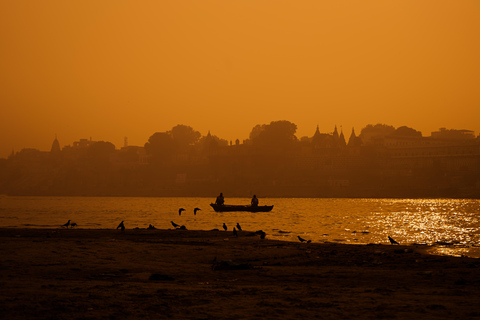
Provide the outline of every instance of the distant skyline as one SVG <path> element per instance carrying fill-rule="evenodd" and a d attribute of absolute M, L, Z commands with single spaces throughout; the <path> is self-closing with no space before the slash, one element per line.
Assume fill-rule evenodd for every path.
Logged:
<path fill-rule="evenodd" d="M 363 1 L 306 0 L 298 2 L 283 0 L 127 1 L 110 0 L 72 2 L 61 0 L 33 1 L 0 1 L 0 159 L 26 147 L 49 151 L 56 134 L 62 147 L 84 138 L 112 142 L 119 149 L 127 136 L 130 145 L 143 145 L 154 132 L 169 130 L 177 124 L 189 125 L 203 135 L 209 133 L 230 141 L 247 139 L 253 126 L 279 120 L 287 120 L 297 125 L 297 137 L 312 136 L 318 124 L 321 132 L 332 132 L 336 124 L 348 138 L 353 126 L 357 134 L 368 124 L 382 123 L 396 127 L 405 125 L 428 135 L 440 128 L 473 130 L 477 136 L 480 132 L 480 1 L 445 1 L 440 0 L 404 1 L 367 0 Z"/>

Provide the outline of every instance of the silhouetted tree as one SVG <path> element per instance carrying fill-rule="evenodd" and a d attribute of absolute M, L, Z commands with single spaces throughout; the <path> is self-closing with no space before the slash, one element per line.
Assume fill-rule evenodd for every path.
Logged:
<path fill-rule="evenodd" d="M 152 156 L 153 162 L 157 162 L 168 159 L 170 158 L 174 151 L 175 147 L 174 141 L 171 135 L 167 132 L 156 132 L 149 138 L 148 142 L 146 142 L 144 146 L 146 153 Z"/>
<path fill-rule="evenodd" d="M 377 124 L 375 125 L 369 124 L 364 128 L 362 129 L 360 134 L 361 136 L 366 134 L 369 133 L 376 133 L 386 135 L 393 133 L 395 130 L 395 128 L 393 126 L 384 124 Z"/>
<path fill-rule="evenodd" d="M 405 136 L 418 137 L 422 137 L 422 133 L 421 132 L 409 127 L 405 126 L 402 126 L 398 128 L 392 133 L 389 135 L 396 136 Z"/>
<path fill-rule="evenodd" d="M 180 150 L 184 150 L 186 147 L 194 145 L 198 141 L 201 136 L 200 132 L 194 130 L 192 127 L 184 125 L 177 125 L 171 129 L 170 134 L 173 140 L 176 147 Z"/>
<path fill-rule="evenodd" d="M 89 146 L 87 150 L 87 154 L 90 158 L 101 159 L 107 159 L 111 153 L 115 152 L 115 147 L 111 142 L 99 141 L 98 141 Z"/>
<path fill-rule="evenodd" d="M 254 146 L 257 147 L 269 149 L 274 149 L 289 148 L 293 146 L 298 140 L 295 135 L 297 127 L 295 124 L 285 120 L 279 121 L 273 121 L 267 125 L 258 125 L 253 128 L 250 134 L 250 138 Z"/>
<path fill-rule="evenodd" d="M 372 142 L 372 140 L 377 139 L 381 139 L 388 135 L 392 134 L 395 130 L 394 126 L 383 124 L 378 124 L 374 125 L 370 124 L 366 126 L 366 127 L 362 129 L 360 134 L 359 136 L 365 144 L 368 144 Z"/>
<path fill-rule="evenodd" d="M 198 147 L 201 152 L 206 152 L 207 154 L 213 152 L 219 148 L 220 147 L 224 147 L 228 146 L 228 141 L 220 138 L 214 135 L 211 135 L 209 131 L 206 136 L 201 137 L 197 143 Z"/>

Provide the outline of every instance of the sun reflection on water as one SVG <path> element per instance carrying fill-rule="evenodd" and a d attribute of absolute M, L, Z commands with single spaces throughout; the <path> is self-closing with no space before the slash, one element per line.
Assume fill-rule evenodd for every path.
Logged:
<path fill-rule="evenodd" d="M 439 253 L 452 255 L 457 254 L 480 255 L 480 200 L 454 199 L 314 199 L 292 198 L 260 198 L 261 204 L 274 204 L 273 212 L 263 213 L 233 212 L 229 213 L 216 213 L 208 206 L 214 199 L 206 198 L 143 198 L 39 197 L 1 197 L 0 202 L 0 227 L 57 227 L 68 219 L 77 222 L 81 228 L 115 228 L 119 221 L 125 220 L 127 228 L 144 228 L 151 224 L 158 228 L 165 229 L 171 228 L 170 221 L 186 225 L 189 230 L 209 230 L 217 228 L 221 230 L 224 222 L 232 229 L 237 222 L 241 224 L 244 230 L 264 230 L 270 239 L 297 241 L 298 235 L 316 242 L 333 242 L 363 244 L 372 243 L 390 245 L 387 236 L 392 237 L 401 244 L 428 244 Z M 227 203 L 236 204 L 247 204 L 250 198 L 227 198 Z M 188 209 L 181 215 L 177 214 L 180 207 Z M 196 215 L 192 214 L 195 207 L 203 209 Z"/>

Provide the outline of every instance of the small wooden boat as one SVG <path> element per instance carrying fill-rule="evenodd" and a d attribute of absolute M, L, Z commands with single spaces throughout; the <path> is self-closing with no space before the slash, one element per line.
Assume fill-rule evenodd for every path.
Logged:
<path fill-rule="evenodd" d="M 269 205 L 261 206 L 239 205 L 219 205 L 212 203 L 209 205 L 217 212 L 232 212 L 237 211 L 258 212 L 268 212 L 272 210 L 274 205 L 268 206 Z"/>

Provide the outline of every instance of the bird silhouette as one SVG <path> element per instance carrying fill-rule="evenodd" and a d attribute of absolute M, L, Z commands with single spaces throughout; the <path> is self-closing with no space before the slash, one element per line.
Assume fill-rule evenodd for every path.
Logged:
<path fill-rule="evenodd" d="M 116 229 L 119 229 L 120 227 L 121 231 L 123 231 L 125 230 L 124 222 L 123 220 L 117 227 Z"/>
<path fill-rule="evenodd" d="M 227 228 L 227 227 L 225 223 L 223 223 L 223 228 L 226 232 Z"/>
<path fill-rule="evenodd" d="M 71 228 L 76 227 L 77 227 L 77 223 L 75 222 L 71 222 L 70 225 Z"/>
<path fill-rule="evenodd" d="M 260 235 L 261 240 L 262 239 L 265 239 L 266 234 L 263 230 L 259 230 L 254 233 Z"/>
<path fill-rule="evenodd" d="M 62 227 L 64 227 L 68 228 L 70 224 L 70 221 L 72 220 L 68 220 L 67 223 L 63 224 Z"/>
<path fill-rule="evenodd" d="M 171 222 L 172 226 L 175 228 L 179 227 L 180 226 L 172 221 Z"/>
<path fill-rule="evenodd" d="M 308 240 L 301 238 L 303 237 L 297 236 L 299 240 L 303 243 L 303 242 L 310 243 L 311 241 L 312 240 Z"/>
<path fill-rule="evenodd" d="M 395 244 L 399 245 L 400 244 L 391 237 L 389 235 L 388 238 L 390 242 L 392 245 Z"/>
<path fill-rule="evenodd" d="M 235 227 L 233 227 L 233 233 L 235 237 L 238 237 L 237 230 L 236 231 Z"/>
<path fill-rule="evenodd" d="M 236 226 L 239 231 L 242 231 L 242 229 L 239 223 L 237 223 Z"/>
<path fill-rule="evenodd" d="M 196 207 L 195 209 L 194 207 L 194 215 L 196 215 L 197 211 L 201 210 L 201 209 Z"/>
<path fill-rule="evenodd" d="M 182 212 L 183 211 L 187 211 L 183 208 L 180 208 L 178 212 L 179 214 L 180 216 Z"/>

